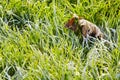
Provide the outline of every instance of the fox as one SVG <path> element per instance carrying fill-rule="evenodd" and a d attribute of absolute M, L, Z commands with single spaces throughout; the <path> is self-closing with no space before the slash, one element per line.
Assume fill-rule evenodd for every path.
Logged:
<path fill-rule="evenodd" d="M 104 38 L 104 34 L 103 34 L 98 26 L 91 22 L 87 20 L 82 17 L 79 16 L 75 14 L 73 14 L 73 17 L 69 19 L 67 23 L 65 25 L 66 28 L 70 29 L 76 33 L 82 33 L 83 39 L 86 43 L 88 38 L 89 37 L 98 38 L 100 40 Z"/>

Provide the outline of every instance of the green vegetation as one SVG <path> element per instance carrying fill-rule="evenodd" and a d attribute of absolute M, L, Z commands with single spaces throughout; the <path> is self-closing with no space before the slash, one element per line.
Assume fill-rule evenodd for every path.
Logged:
<path fill-rule="evenodd" d="M 0 80 L 57 80 L 120 80 L 120 47 L 119 49 L 120 43 L 120 0 L 40 0 L 0 0 Z M 106 40 L 110 40 L 110 45 L 106 45 L 101 41 L 94 42 L 94 45 L 88 48 L 82 48 L 80 37 L 75 35 L 71 30 L 65 28 L 64 25 L 69 18 L 70 18 L 73 13 L 75 13 L 86 18 L 88 20 L 94 23 L 99 26 L 106 36 Z"/>

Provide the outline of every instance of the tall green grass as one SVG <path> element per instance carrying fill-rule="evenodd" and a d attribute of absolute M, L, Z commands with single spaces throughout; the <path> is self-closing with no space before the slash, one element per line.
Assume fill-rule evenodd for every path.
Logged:
<path fill-rule="evenodd" d="M 0 3 L 0 79 L 7 80 L 119 80 L 120 78 L 120 35 L 120 1 L 118 0 L 80 0 L 1 0 Z M 83 48 L 81 43 L 81 35 L 77 36 L 72 31 L 65 28 L 64 25 L 68 19 L 72 16 L 73 13 L 75 13 L 86 18 L 88 20 L 94 23 L 99 26 L 103 33 L 104 33 L 106 38 L 110 43 L 109 45 L 105 45 L 103 41 L 97 41 L 88 48 Z"/>

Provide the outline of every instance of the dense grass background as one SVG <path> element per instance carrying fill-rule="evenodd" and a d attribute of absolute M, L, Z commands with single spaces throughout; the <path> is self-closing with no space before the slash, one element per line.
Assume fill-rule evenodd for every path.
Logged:
<path fill-rule="evenodd" d="M 0 79 L 7 80 L 116 80 L 120 80 L 120 50 L 119 45 L 120 47 L 120 0 L 0 0 Z M 106 40 L 110 41 L 110 45 L 105 45 L 102 41 L 98 41 L 93 44 L 90 48 L 82 48 L 81 41 L 81 37 L 75 35 L 72 31 L 65 28 L 64 27 L 65 22 L 71 17 L 73 13 L 75 13 L 86 18 L 88 20 L 94 23 L 100 27 L 102 31 L 106 36 Z"/>

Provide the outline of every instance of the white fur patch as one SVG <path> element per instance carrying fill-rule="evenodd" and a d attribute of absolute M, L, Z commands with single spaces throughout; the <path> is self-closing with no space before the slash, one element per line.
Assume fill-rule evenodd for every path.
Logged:
<path fill-rule="evenodd" d="M 82 25 L 86 25 L 86 20 L 82 19 L 80 21 L 79 19 L 79 24 Z"/>
<path fill-rule="evenodd" d="M 75 18 L 79 18 L 79 17 L 77 14 L 73 14 L 74 19 Z"/>

